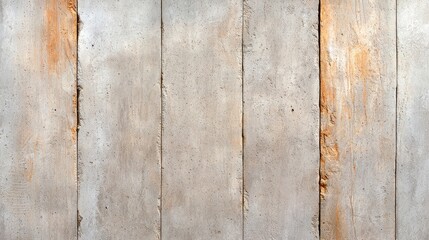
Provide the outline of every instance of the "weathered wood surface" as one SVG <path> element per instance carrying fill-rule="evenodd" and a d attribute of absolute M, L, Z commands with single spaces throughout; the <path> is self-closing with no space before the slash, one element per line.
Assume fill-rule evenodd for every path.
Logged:
<path fill-rule="evenodd" d="M 424 0 L 416 0 L 410 1 L 398 0 L 398 26 L 397 30 L 398 34 L 398 141 L 397 164 L 397 239 L 429 239 L 429 229 L 428 225 L 429 219 L 429 162 L 428 158 L 429 154 L 428 144 L 429 138 L 429 51 L 429 2 Z"/>
<path fill-rule="evenodd" d="M 242 170 L 242 129 L 241 125 L 242 107 L 242 70 L 241 60 L 242 0 L 219 0 L 183 1 L 163 0 L 163 17 L 163 136 L 162 213 L 162 239 L 242 239 L 242 208 L 241 204 Z"/>
<path fill-rule="evenodd" d="M 37 2 L 2 0 L 0 4 L 0 171 L 0 239 L 76 239 L 76 108 L 75 104 L 76 94 L 76 10 L 74 1 L 41 0 Z"/>
<path fill-rule="evenodd" d="M 118 1 L 110 0 L 81 0 L 79 4 L 80 27 L 79 46 L 80 121 L 79 140 L 79 189 L 80 239 L 158 239 L 160 224 L 159 206 L 161 181 L 160 170 L 161 92 L 160 86 L 161 76 L 161 6 L 159 0 Z"/>
<path fill-rule="evenodd" d="M 395 1 L 339 0 L 321 0 L 321 155 L 321 239 L 395 239 L 395 128 L 396 90 Z"/>
<path fill-rule="evenodd" d="M 290 1 L 246 0 L 244 7 L 245 24 L 244 29 L 244 170 L 246 201 L 244 228 L 245 239 L 318 239 L 319 195 L 319 80 L 318 8 L 319 1 L 313 0 L 308 1 L 294 0 Z"/>

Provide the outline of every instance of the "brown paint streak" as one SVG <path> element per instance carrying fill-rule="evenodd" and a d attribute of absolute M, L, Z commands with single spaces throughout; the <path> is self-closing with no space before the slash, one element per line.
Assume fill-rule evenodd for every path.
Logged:
<path fill-rule="evenodd" d="M 48 0 L 45 12 L 45 22 L 46 54 L 48 69 L 50 73 L 58 73 L 63 70 L 67 62 L 73 62 L 76 60 L 77 26 L 77 21 L 76 4 L 75 0 Z"/>

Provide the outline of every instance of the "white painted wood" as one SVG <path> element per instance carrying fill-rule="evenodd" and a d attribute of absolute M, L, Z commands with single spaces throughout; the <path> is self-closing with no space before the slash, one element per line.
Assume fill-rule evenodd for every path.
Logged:
<path fill-rule="evenodd" d="M 245 138 L 244 159 L 244 173 L 246 200 L 245 222 L 244 229 L 245 239 L 318 239 L 319 195 L 319 80 L 318 8 L 319 1 L 314 0 L 306 1 L 296 0 L 288 1 L 274 0 L 246 0 L 244 11 L 245 20 L 244 37 L 244 134 Z"/>
<path fill-rule="evenodd" d="M 429 229 L 428 225 L 429 219 L 429 151 L 428 147 L 429 135 L 428 121 L 429 117 L 429 66 L 429 1 L 417 0 L 410 1 L 398 0 L 398 118 L 398 143 L 397 166 L 397 239 L 429 239 Z"/>
<path fill-rule="evenodd" d="M 81 21 L 79 39 L 79 83 L 81 87 L 80 97 L 79 166 L 79 193 L 80 239 L 159 239 L 160 223 L 159 204 L 161 179 L 160 174 L 160 149 L 161 91 L 160 87 L 161 75 L 161 6 L 159 0 L 118 1 L 114 0 L 81 0 L 79 4 L 79 15 Z"/>
<path fill-rule="evenodd" d="M 76 239 L 76 109 L 74 104 L 76 97 L 76 15 L 74 0 L 68 2 L 51 0 L 27 1 L 1 0 L 0 5 L 0 172 L 0 239 Z"/>
<path fill-rule="evenodd" d="M 351 0 L 344 1 L 334 0 L 321 0 L 321 153 L 321 239 L 395 239 L 395 183 L 396 75 L 396 2 L 392 0 L 385 1 Z"/>
<path fill-rule="evenodd" d="M 242 170 L 242 130 L 241 126 L 242 106 L 242 67 L 241 60 L 242 0 L 219 0 L 183 1 L 163 0 L 163 19 L 163 133 L 162 216 L 162 239 L 242 239 L 242 209 L 241 204 Z"/>

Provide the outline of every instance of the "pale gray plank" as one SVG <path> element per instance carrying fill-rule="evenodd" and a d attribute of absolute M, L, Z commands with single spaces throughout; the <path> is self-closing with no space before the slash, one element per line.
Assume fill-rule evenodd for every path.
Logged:
<path fill-rule="evenodd" d="M 429 218 L 429 150 L 427 146 L 429 138 L 429 34 L 429 2 L 424 0 L 416 0 L 410 1 L 398 0 L 398 118 L 398 144 L 397 167 L 397 239 L 429 239 L 429 230 L 428 226 Z"/>
<path fill-rule="evenodd" d="M 162 239 L 240 239 L 242 235 L 242 212 L 241 202 L 242 170 L 241 85 L 242 79 L 241 62 L 242 0 L 219 0 L 183 1 L 163 0 L 163 7 L 163 115 L 163 162 Z"/>
<path fill-rule="evenodd" d="M 321 7 L 321 178 L 321 239 L 394 239 L 395 233 L 395 160 L 396 58 L 395 43 L 396 33 L 395 14 L 396 16 L 395 0 L 381 1 L 357 0 L 321 0 Z"/>
<path fill-rule="evenodd" d="M 23 1 L 1 0 L 0 5 L 0 172 L 0 239 L 76 239 L 76 108 L 75 104 L 76 94 L 76 17 L 75 2 L 47 0 L 31 1 Z"/>
<path fill-rule="evenodd" d="M 160 85 L 161 75 L 161 8 L 159 0 L 118 1 L 114 0 L 81 0 L 79 4 L 79 14 L 82 22 L 79 38 L 79 83 L 81 87 L 80 97 L 79 164 L 79 193 L 80 239 L 159 239 L 160 217 L 158 209 L 160 194 L 160 141 L 161 95 Z"/>
<path fill-rule="evenodd" d="M 244 37 L 244 134 L 245 138 L 244 159 L 244 174 L 246 198 L 245 224 L 244 229 L 245 239 L 318 239 L 319 191 L 319 88 L 318 8 L 319 0 L 299 0 L 286 1 L 278 0 L 246 0 L 244 11 L 245 20 Z"/>

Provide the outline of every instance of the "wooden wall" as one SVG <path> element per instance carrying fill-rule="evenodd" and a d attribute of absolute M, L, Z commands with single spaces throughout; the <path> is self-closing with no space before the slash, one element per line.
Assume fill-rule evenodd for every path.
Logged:
<path fill-rule="evenodd" d="M 429 3 L 424 0 L 200 0 L 91 0 L 0 0 L 0 239 L 350 239 L 429 239 L 429 174 L 429 127 Z"/>

